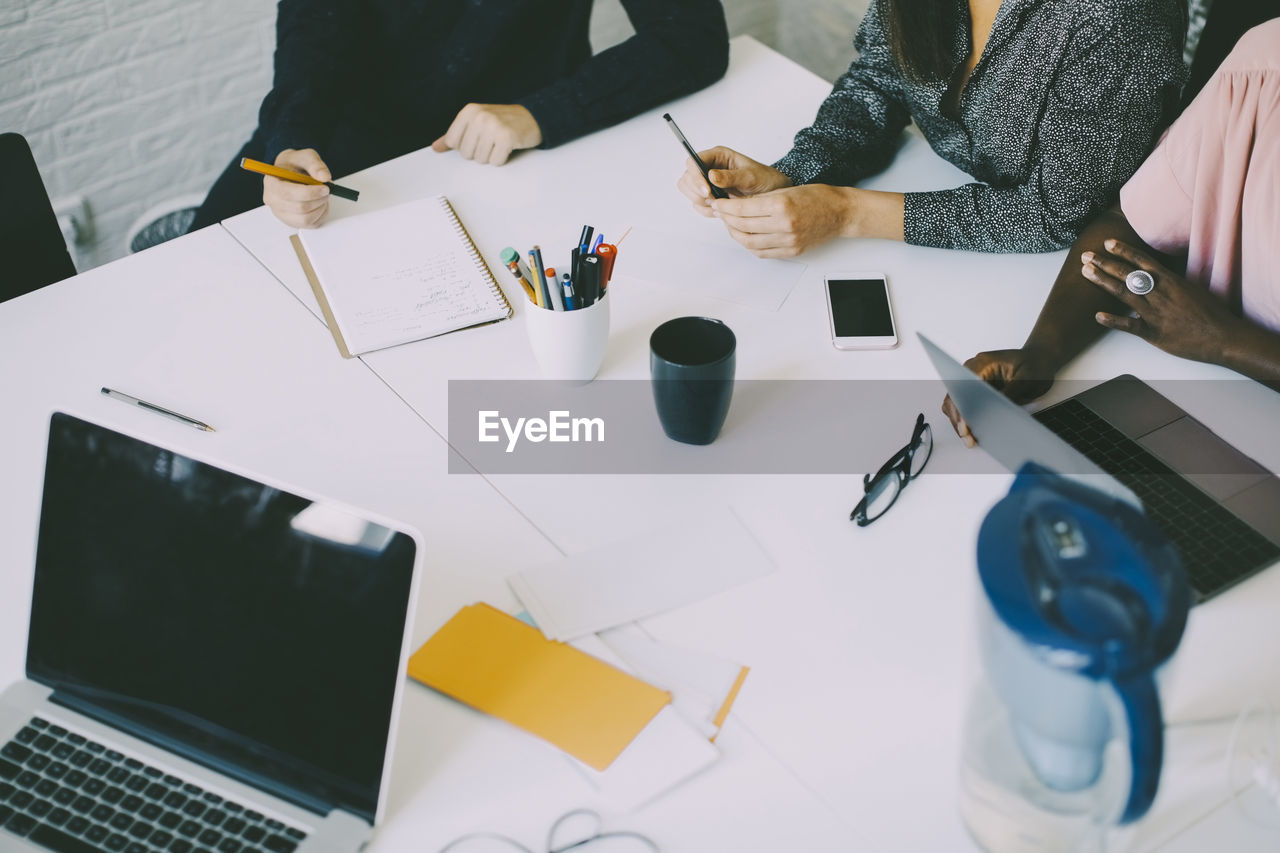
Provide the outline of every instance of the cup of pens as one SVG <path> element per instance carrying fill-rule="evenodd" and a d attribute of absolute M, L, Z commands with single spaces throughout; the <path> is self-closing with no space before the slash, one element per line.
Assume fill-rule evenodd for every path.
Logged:
<path fill-rule="evenodd" d="M 585 226 L 576 245 L 567 253 L 567 262 L 557 268 L 554 263 L 562 259 L 545 257 L 540 246 L 535 245 L 523 260 L 514 248 L 503 249 L 502 261 L 524 291 L 534 309 L 528 312 L 527 327 L 531 348 L 543 376 L 548 379 L 583 383 L 591 381 L 599 370 L 607 347 L 610 322 L 608 286 L 617 252 L 616 247 L 603 242 L 591 226 Z"/>

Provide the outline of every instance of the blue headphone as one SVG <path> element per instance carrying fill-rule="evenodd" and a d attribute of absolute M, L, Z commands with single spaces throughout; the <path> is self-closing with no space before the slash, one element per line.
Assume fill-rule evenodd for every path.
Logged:
<path fill-rule="evenodd" d="M 1119 823 L 1128 823 L 1145 815 L 1156 795 L 1163 755 L 1163 722 L 1153 671 L 1177 650 L 1192 599 L 1181 560 L 1171 541 L 1138 509 L 1126 502 L 1063 477 L 1035 463 L 1027 463 L 1018 474 L 1010 491 L 988 514 L 978 536 L 978 565 L 983 587 L 998 619 L 1030 645 L 1075 652 L 1067 656 L 1055 656 L 1052 664 L 1094 680 L 1110 682 L 1121 699 L 1129 729 L 1132 772 L 1130 792 Z"/>

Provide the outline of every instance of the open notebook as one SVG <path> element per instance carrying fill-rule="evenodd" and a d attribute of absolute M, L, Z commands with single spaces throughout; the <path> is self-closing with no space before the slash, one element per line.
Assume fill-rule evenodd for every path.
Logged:
<path fill-rule="evenodd" d="M 512 308 L 446 197 L 436 196 L 337 221 L 290 237 L 341 354 L 348 358 L 373 351 L 511 317 Z"/>

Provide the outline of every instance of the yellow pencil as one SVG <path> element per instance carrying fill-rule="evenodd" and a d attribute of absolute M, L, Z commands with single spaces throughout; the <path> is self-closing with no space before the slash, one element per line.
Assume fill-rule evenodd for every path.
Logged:
<path fill-rule="evenodd" d="M 543 294 L 542 284 L 536 261 L 532 252 L 529 255 L 530 278 L 532 282 L 536 303 L 540 309 L 548 307 L 544 303 L 542 294 Z"/>
<path fill-rule="evenodd" d="M 357 201 L 359 197 L 359 192 L 332 182 L 321 181 L 306 174 L 282 168 L 249 158 L 242 158 L 240 164 L 241 168 L 246 170 L 292 182 L 309 185 L 323 185 L 328 187 L 333 195 L 353 201 Z"/>

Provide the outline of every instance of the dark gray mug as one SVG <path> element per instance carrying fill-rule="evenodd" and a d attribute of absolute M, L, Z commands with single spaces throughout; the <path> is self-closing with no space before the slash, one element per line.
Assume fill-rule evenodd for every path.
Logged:
<path fill-rule="evenodd" d="M 704 317 L 681 317 L 666 322 L 655 329 L 650 338 L 652 387 L 657 413 L 665 434 L 674 441 L 705 446 L 715 440 L 726 418 L 732 397 L 735 368 L 736 337 L 726 324 L 718 320 Z"/>

